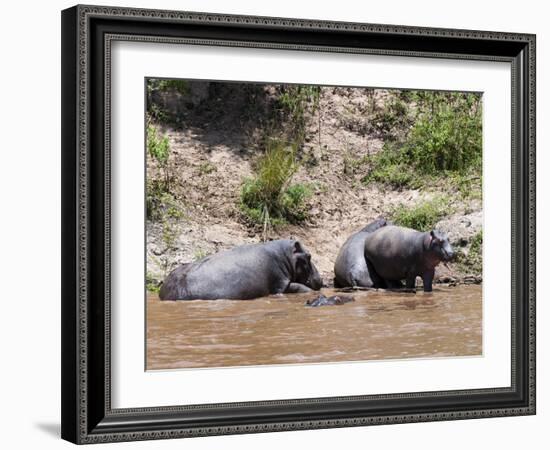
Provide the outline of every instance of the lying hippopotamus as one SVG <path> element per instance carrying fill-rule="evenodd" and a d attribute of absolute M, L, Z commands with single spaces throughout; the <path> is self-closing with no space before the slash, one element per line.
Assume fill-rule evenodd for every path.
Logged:
<path fill-rule="evenodd" d="M 406 280 L 406 288 L 414 288 L 417 275 L 422 277 L 425 292 L 432 292 L 432 284 L 436 266 L 441 262 L 449 261 L 455 256 L 448 239 L 442 232 L 435 230 L 428 232 L 420 232 L 412 229 L 396 226 L 386 226 L 372 233 L 366 241 L 365 254 L 378 276 L 382 278 L 390 288 L 397 288 L 402 287 L 401 280 Z"/>
<path fill-rule="evenodd" d="M 383 287 L 385 286 L 377 286 L 383 284 L 383 280 L 372 280 L 377 275 L 369 271 L 368 262 L 365 257 L 365 244 L 368 236 L 375 231 L 382 227 L 385 227 L 389 223 L 384 219 L 377 219 L 349 237 L 339 251 L 334 268 L 335 277 L 334 284 L 335 288 L 354 287 L 358 286 L 361 287 Z"/>
<path fill-rule="evenodd" d="M 279 293 L 306 292 L 322 288 L 322 280 L 315 266 L 311 261 L 311 256 L 297 240 L 275 240 L 266 243 L 240 246 L 204 258 L 196 262 L 181 265 L 171 272 L 162 284 L 159 295 L 161 300 L 224 299 L 251 299 Z"/>

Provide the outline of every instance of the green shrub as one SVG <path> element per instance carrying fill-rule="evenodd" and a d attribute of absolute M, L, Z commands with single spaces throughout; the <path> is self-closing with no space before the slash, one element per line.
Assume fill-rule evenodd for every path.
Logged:
<path fill-rule="evenodd" d="M 161 285 L 160 281 L 156 279 L 149 273 L 147 273 L 146 276 L 146 290 L 149 292 L 158 294 L 160 290 L 160 285 Z"/>
<path fill-rule="evenodd" d="M 362 183 L 377 182 L 383 184 L 389 185 L 395 188 L 401 188 L 408 187 L 413 189 L 422 187 L 426 180 L 426 176 L 421 176 L 407 160 L 406 156 L 401 150 L 392 143 L 386 142 L 380 152 L 368 158 L 368 162 L 370 169 L 366 176 L 362 179 Z"/>
<path fill-rule="evenodd" d="M 481 168 L 482 156 L 482 144 L 481 113 L 480 108 L 473 107 L 473 94 L 442 94 L 434 93 L 433 105 L 430 111 L 423 110 L 415 124 L 405 145 L 405 150 L 416 168 L 424 173 L 436 174 L 441 171 L 451 171 L 462 173 L 471 167 Z"/>
<path fill-rule="evenodd" d="M 292 222 L 303 222 L 307 217 L 307 212 L 305 202 L 312 194 L 310 188 L 303 184 L 295 184 L 288 187 L 282 194 L 281 203 L 282 209 L 286 218 Z"/>
<path fill-rule="evenodd" d="M 396 164 L 394 165 L 387 165 L 378 168 L 369 174 L 369 176 L 364 178 L 364 180 L 368 181 L 372 180 L 384 184 L 388 184 L 394 187 L 399 188 L 408 187 L 413 188 L 417 188 L 419 183 L 421 182 L 412 170 L 407 165 L 401 164 Z"/>
<path fill-rule="evenodd" d="M 168 191 L 170 187 L 169 186 L 170 179 L 169 168 L 170 146 L 169 140 L 166 135 L 160 135 L 157 129 L 150 123 L 147 126 L 147 150 L 149 154 L 157 163 L 163 175 L 164 181 L 164 190 Z"/>
<path fill-rule="evenodd" d="M 475 273 L 482 273 L 482 255 L 483 235 L 481 230 L 472 238 L 468 255 L 468 262 L 470 266 L 471 271 Z"/>
<path fill-rule="evenodd" d="M 146 193 L 146 211 L 147 219 L 157 221 L 167 218 L 178 220 L 184 218 L 184 213 L 180 205 L 171 193 L 164 191 L 164 185 L 157 180 L 152 181 L 148 181 Z"/>
<path fill-rule="evenodd" d="M 244 185 L 243 192 L 243 201 L 250 206 L 265 205 L 271 213 L 276 213 L 280 205 L 281 196 L 298 167 L 295 158 L 295 152 L 293 148 L 285 146 L 281 141 L 276 140 L 272 140 L 269 147 L 261 158 L 257 161 L 256 168 L 256 177 Z"/>
<path fill-rule="evenodd" d="M 162 91 L 173 90 L 177 91 L 180 95 L 188 95 L 190 90 L 189 86 L 189 82 L 187 80 L 175 79 L 157 79 L 153 78 L 147 80 L 147 88 L 149 93 L 156 91 Z"/>
<path fill-rule="evenodd" d="M 482 199 L 482 175 L 480 170 L 473 169 L 464 173 L 448 173 L 447 182 L 457 190 L 463 198 L 472 199 Z"/>
<path fill-rule="evenodd" d="M 466 254 L 464 251 L 457 252 L 457 262 L 461 271 L 471 274 L 482 274 L 482 256 L 483 234 L 480 230 L 476 235 L 474 235 L 470 241 L 469 249 Z"/>
<path fill-rule="evenodd" d="M 293 118 L 302 118 L 308 106 L 312 106 L 314 110 L 318 105 L 320 94 L 320 86 L 300 85 L 284 85 L 277 100 L 279 107 Z"/>
<path fill-rule="evenodd" d="M 160 136 L 156 128 L 152 125 L 148 123 L 147 130 L 147 150 L 151 157 L 155 159 L 158 163 L 160 167 L 164 167 L 167 165 L 170 154 L 170 149 L 169 140 L 167 136 Z"/>
<path fill-rule="evenodd" d="M 174 117 L 172 113 L 166 111 L 162 105 L 162 101 L 159 103 L 153 100 L 158 97 L 155 94 L 159 93 L 161 94 L 170 92 L 175 94 L 181 98 L 187 97 L 191 92 L 189 82 L 186 80 L 170 79 L 160 79 L 152 78 L 147 80 L 147 113 L 150 118 L 160 123 L 177 123 L 178 116 Z"/>
<path fill-rule="evenodd" d="M 362 179 L 366 183 L 373 181 L 385 183 L 399 187 L 419 187 L 432 177 L 438 178 L 476 173 L 480 174 L 482 165 L 482 130 L 481 99 L 478 94 L 435 92 L 411 92 L 405 97 L 415 104 L 413 125 L 402 140 L 397 142 L 386 141 L 382 150 L 372 158 L 369 173 Z M 399 108 L 396 117 L 406 113 Z M 394 127 L 397 123 L 392 119 L 389 124 Z M 403 105 L 399 101 L 396 105 Z"/>
<path fill-rule="evenodd" d="M 475 253 L 480 254 L 482 250 L 483 239 L 483 235 L 482 231 L 480 231 L 472 238 L 471 243 L 470 251 L 474 252 Z"/>
<path fill-rule="evenodd" d="M 451 213 L 449 201 L 446 197 L 441 196 L 421 203 L 415 206 L 411 207 L 401 204 L 394 208 L 390 215 L 393 222 L 397 225 L 421 231 L 429 231 L 444 217 Z"/>
<path fill-rule="evenodd" d="M 245 216 L 254 224 L 275 225 L 286 222 L 300 222 L 306 218 L 305 201 L 310 194 L 309 189 L 303 185 L 299 184 L 290 185 L 290 180 L 298 168 L 295 157 L 295 149 L 291 146 L 286 146 L 280 140 L 272 140 L 270 146 L 256 164 L 256 174 L 254 178 L 245 179 L 241 188 L 240 201 L 240 207 Z"/>

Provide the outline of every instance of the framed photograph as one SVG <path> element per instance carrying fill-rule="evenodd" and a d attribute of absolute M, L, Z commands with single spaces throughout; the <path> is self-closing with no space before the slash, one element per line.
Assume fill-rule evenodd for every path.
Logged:
<path fill-rule="evenodd" d="M 62 11 L 62 437 L 77 444 L 535 414 L 535 35 L 91 6 L 76 6 Z"/>

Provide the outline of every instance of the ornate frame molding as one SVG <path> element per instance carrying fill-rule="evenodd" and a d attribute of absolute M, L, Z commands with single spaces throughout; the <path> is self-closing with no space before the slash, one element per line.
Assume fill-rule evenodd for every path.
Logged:
<path fill-rule="evenodd" d="M 90 443 L 322 428 L 535 414 L 535 35 L 523 34 L 293 19 L 90 6 L 77 6 L 63 12 L 63 165 L 63 221 L 65 229 L 63 240 L 63 377 L 72 381 L 63 387 L 62 433 L 64 438 L 79 443 Z M 115 410 L 111 409 L 110 394 L 110 101 L 110 83 L 111 43 L 116 40 L 285 49 L 311 51 L 340 52 L 440 58 L 506 61 L 512 64 L 512 149 L 513 156 L 513 175 L 512 248 L 512 295 L 513 301 L 512 384 L 510 388 L 351 397 L 336 397 L 315 399 Z M 493 394 L 516 394 L 523 387 L 521 398 L 503 407 L 491 405 L 466 409 L 420 411 L 411 413 L 369 414 L 348 417 L 296 419 L 257 423 L 169 426 L 167 420 L 171 415 L 200 410 L 206 414 L 213 409 L 252 407 L 285 407 L 344 402 L 399 399 L 412 402 L 424 398 L 489 396 Z M 240 27 L 251 33 L 263 30 L 275 32 L 329 31 L 344 38 L 349 32 L 366 37 L 376 36 L 378 47 L 355 47 L 322 43 L 276 42 L 257 40 L 161 36 L 113 32 L 109 29 L 91 30 L 100 19 L 120 23 L 158 23 L 173 27 L 191 25 L 197 29 L 209 27 Z M 502 51 L 491 54 L 467 51 L 446 52 L 436 49 L 407 49 L 385 48 L 384 42 L 392 37 L 405 41 L 412 38 L 455 39 L 459 42 L 472 41 L 472 48 L 478 49 L 482 42 L 498 42 Z M 90 356 L 90 348 L 96 348 L 99 342 L 103 343 L 104 365 L 101 372 L 104 376 L 102 406 L 91 401 L 89 396 L 97 394 L 97 387 L 90 379 L 90 368 L 98 364 Z M 104 69 L 102 105 L 104 122 L 96 139 L 93 110 L 97 85 L 97 69 Z M 98 271 L 103 271 L 102 305 L 93 304 L 92 282 Z M 103 144 L 103 154 L 99 170 L 92 164 L 92 139 Z M 103 253 L 91 257 L 92 235 L 97 235 L 97 230 L 103 231 Z M 91 319 L 99 306 L 102 323 Z M 98 42 L 104 47 L 100 59 L 95 55 L 100 53 Z M 98 170 L 103 174 L 103 179 L 94 178 Z M 103 261 L 102 267 L 96 268 L 99 256 Z M 522 343 L 520 361 L 515 358 Z M 526 340 L 518 343 L 516 336 L 523 336 Z M 97 183 L 102 183 L 101 189 L 96 192 Z M 97 217 L 102 209 L 105 215 Z"/>

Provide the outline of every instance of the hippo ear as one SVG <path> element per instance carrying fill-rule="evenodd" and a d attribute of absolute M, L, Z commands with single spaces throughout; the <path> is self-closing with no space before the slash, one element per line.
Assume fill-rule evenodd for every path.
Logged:
<path fill-rule="evenodd" d="M 424 248 L 425 250 L 429 250 L 431 247 L 433 239 L 434 239 L 433 230 L 429 233 L 427 233 L 424 239 Z"/>
<path fill-rule="evenodd" d="M 441 234 L 439 233 L 435 230 L 431 230 L 430 232 L 431 238 L 432 236 L 432 241 L 436 243 L 441 243 Z"/>
<path fill-rule="evenodd" d="M 302 253 L 304 252 L 302 247 L 299 241 L 295 241 L 293 251 L 295 253 Z"/>

